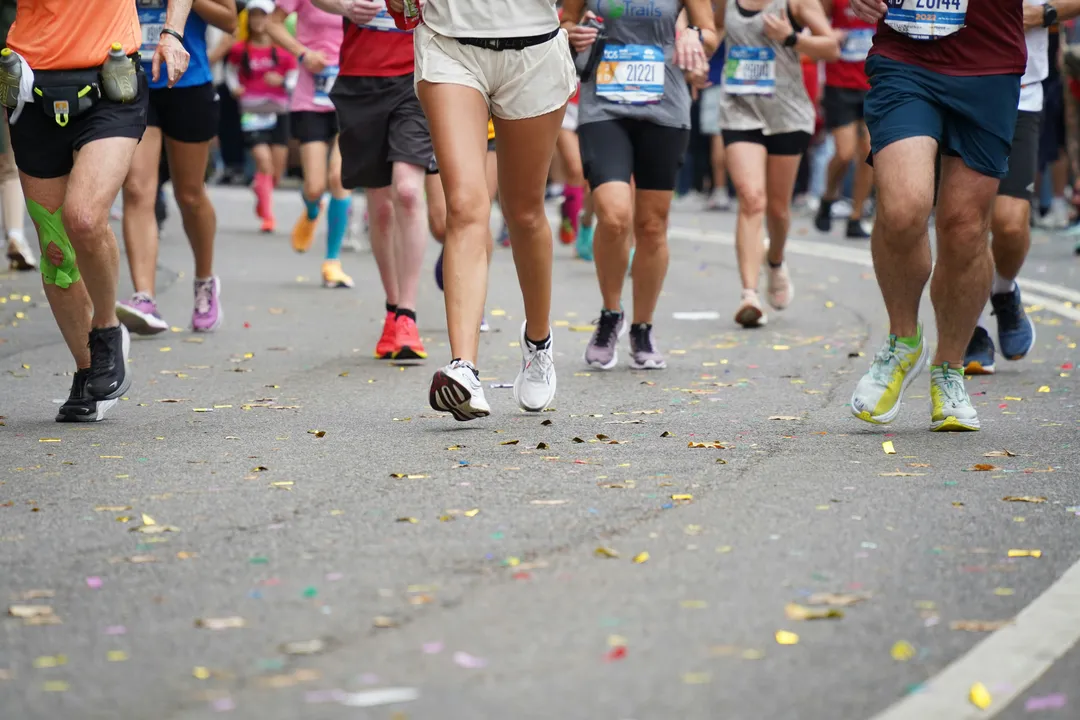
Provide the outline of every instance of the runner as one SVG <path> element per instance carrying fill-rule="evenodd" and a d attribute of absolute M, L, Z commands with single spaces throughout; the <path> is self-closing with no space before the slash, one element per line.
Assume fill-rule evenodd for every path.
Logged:
<path fill-rule="evenodd" d="M 416 303 L 425 247 L 427 241 L 423 198 L 425 174 L 436 171 L 428 124 L 414 90 L 413 32 L 398 31 L 382 0 L 315 0 L 317 7 L 345 17 L 340 59 L 340 73 L 329 96 L 337 109 L 342 160 L 341 177 L 345 189 L 363 188 L 366 194 L 371 221 L 371 241 L 386 297 L 386 311 L 382 334 L 376 346 L 375 357 L 383 359 L 423 359 L 427 357 L 416 323 Z"/>
<path fill-rule="evenodd" d="M 583 172 L 579 141 L 577 133 L 579 109 L 578 101 L 579 92 L 572 97 L 567 106 L 556 145 L 557 153 L 561 157 L 565 178 L 560 210 L 561 218 L 559 238 L 564 245 L 575 244 L 576 254 L 584 259 L 592 260 L 592 229 L 591 225 L 585 238 L 579 237 L 580 222 L 584 204 L 588 189 Z M 582 240 L 586 240 L 588 244 L 584 249 Z"/>
<path fill-rule="evenodd" d="M 237 14 L 235 0 L 210 0 L 196 5 L 185 25 L 183 43 L 191 58 L 191 66 L 175 86 L 167 87 L 164 77 L 150 83 L 147 129 L 137 149 L 123 187 L 123 235 L 134 292 L 130 299 L 117 304 L 116 311 L 122 323 L 133 333 L 149 335 L 166 331 L 170 325 L 159 315 L 155 295 L 159 240 L 159 231 L 155 214 L 163 136 L 170 180 L 195 260 L 193 327 L 194 332 L 210 332 L 220 325 L 223 315 L 220 305 L 220 280 L 212 273 L 217 217 L 205 185 L 211 140 L 216 136 L 219 122 L 219 98 L 213 84 L 205 40 L 207 27 L 211 24 L 231 34 L 236 28 Z M 142 56 L 147 59 L 155 50 L 158 32 L 166 16 L 167 0 L 149 0 L 139 6 L 139 18 L 143 33 Z"/>
<path fill-rule="evenodd" d="M 434 374 L 429 395 L 432 408 L 450 413 L 460 421 L 490 415 L 476 368 L 479 332 L 487 286 L 486 248 L 490 231 L 490 208 L 484 176 L 487 120 L 492 115 L 498 143 L 500 203 L 509 228 L 526 314 L 519 338 L 523 361 L 514 385 L 515 399 L 524 410 L 540 412 L 554 399 L 556 384 L 550 327 L 552 240 L 543 202 L 545 182 L 567 100 L 573 94 L 576 81 L 565 32 L 561 32 L 553 0 L 429 0 L 424 7 L 423 23 L 415 29 L 416 89 L 428 119 L 448 204 L 445 255 L 445 297 L 452 361 Z M 399 28 L 406 25 L 403 0 L 387 0 Z"/>
<path fill-rule="evenodd" d="M 261 231 L 267 233 L 274 232 L 273 192 L 280 178 L 279 167 L 283 170 L 288 151 L 289 129 L 287 108 L 289 101 L 288 87 L 296 84 L 297 62 L 291 54 L 275 45 L 267 31 L 270 16 L 275 10 L 274 0 L 249 0 L 247 7 L 249 32 L 247 40 L 233 44 L 227 60 L 226 79 L 230 92 L 238 99 L 241 110 L 241 126 L 247 147 L 251 149 L 256 168 L 252 189 L 256 196 L 256 215 L 262 220 Z"/>
<path fill-rule="evenodd" d="M 1023 5 L 1015 0 L 985 0 L 965 16 L 966 3 L 927 11 L 917 0 L 903 0 L 888 6 L 881 0 L 850 0 L 853 11 L 861 20 L 880 23 L 865 69 L 872 80 L 864 109 L 871 137 L 878 194 L 877 217 L 871 241 L 875 270 L 889 316 L 889 337 L 853 393 L 850 410 L 857 417 L 871 423 L 889 423 L 898 416 L 904 393 L 926 365 L 930 353 L 918 317 L 921 296 L 932 271 L 931 292 L 939 338 L 931 369 L 931 431 L 977 431 L 981 425 L 964 383 L 964 353 L 991 288 L 992 266 L 985 239 L 1000 178 L 1006 177 L 1025 63 Z M 935 221 L 937 230 L 936 265 L 932 266 L 927 226 L 935 198 L 935 159 L 942 154 Z"/>
<path fill-rule="evenodd" d="M 578 24 L 601 18 L 607 41 L 594 52 L 603 54 L 593 74 L 587 63 L 581 85 L 579 127 L 582 163 L 593 196 L 598 220 L 594 245 L 595 261 L 602 299 L 600 319 L 584 354 L 586 364 L 605 371 L 617 365 L 617 341 L 629 328 L 632 369 L 663 369 L 667 365 L 653 338 L 653 318 L 668 266 L 667 226 L 676 179 L 689 141 L 691 122 L 691 98 L 683 73 L 707 66 L 707 58 L 719 46 L 710 0 L 661 0 L 647 19 L 611 11 L 615 6 L 592 0 L 586 13 L 586 0 L 569 0 L 564 3 L 563 23 L 579 56 L 589 54 L 600 32 L 593 24 Z M 636 241 L 633 266 L 633 322 L 627 328 L 620 300 L 630 258 L 630 233 Z M 676 26 L 684 8 L 692 25 L 678 32 Z M 642 84 L 630 84 L 638 75 Z"/>
<path fill-rule="evenodd" d="M 725 158 L 725 150 L 720 123 L 721 104 L 724 92 L 722 85 L 726 51 L 722 41 L 717 51 L 710 59 L 707 86 L 699 91 L 699 124 L 702 134 L 709 137 L 711 178 L 709 194 L 706 200 L 706 211 L 726 211 L 730 209 L 731 199 L 729 194 Z"/>
<path fill-rule="evenodd" d="M 115 315 L 118 257 L 117 241 L 109 225 L 110 208 L 124 180 L 145 125 L 149 100 L 147 82 L 135 58 L 141 42 L 137 12 L 131 0 L 101 0 L 92 4 L 64 0 L 37 0 L 20 4 L 6 44 L 21 64 L 19 77 L 4 68 L 0 73 L 0 95 L 8 106 L 12 149 L 20 172 L 27 208 L 38 233 L 42 254 L 40 265 L 46 297 L 77 366 L 69 396 L 55 417 L 58 422 L 99 421 L 133 382 L 127 364 L 129 337 Z M 179 41 L 191 3 L 187 0 L 174 0 L 152 37 L 155 42 L 150 76 L 174 85 L 187 68 L 188 54 Z M 108 75 L 102 75 L 107 58 L 110 62 Z M 116 48 L 116 56 L 110 58 L 110 47 Z"/>
<path fill-rule="evenodd" d="M 863 220 L 864 208 L 872 187 L 874 169 L 864 160 L 870 155 L 870 139 L 863 116 L 864 99 L 869 86 L 863 64 L 872 45 L 875 26 L 856 17 L 847 0 L 824 0 L 826 11 L 834 28 L 841 33 L 840 59 L 825 64 L 825 88 L 823 102 L 825 125 L 834 138 L 835 151 L 827 170 L 827 185 L 815 218 L 815 226 L 822 233 L 830 232 L 832 224 L 832 206 L 839 198 L 843 182 L 855 161 L 851 214 L 847 222 L 846 235 L 847 239 L 870 239 Z"/>
<path fill-rule="evenodd" d="M 997 324 L 999 348 L 1006 359 L 1015 361 L 1024 358 L 1035 344 L 1035 325 L 1026 314 L 1016 279 L 1030 249 L 1031 237 L 1031 209 L 1040 157 L 1039 147 L 1044 103 L 1043 82 L 1049 74 L 1049 27 L 1059 20 L 1064 21 L 1080 13 L 1080 0 L 1058 0 L 1057 5 L 1040 0 L 1028 0 L 1030 9 L 1025 5 L 1025 32 L 1027 63 L 1021 86 L 1018 115 L 1008 165 L 1008 173 L 1000 184 L 991 217 L 992 253 L 995 269 L 991 289 L 990 301 Z M 986 326 L 985 314 L 981 314 L 973 336 L 968 344 L 964 359 L 966 374 L 993 374 L 995 370 L 995 346 Z"/>
<path fill-rule="evenodd" d="M 762 224 L 766 226 L 769 237 L 767 283 L 768 303 L 776 310 L 786 309 L 795 294 L 783 256 L 790 226 L 792 196 L 801 161 L 815 127 L 815 110 L 805 85 L 800 54 L 816 60 L 837 60 L 841 50 L 819 2 L 807 0 L 726 0 L 721 31 L 726 30 L 726 61 L 721 119 L 728 171 L 737 194 L 736 252 L 742 284 L 742 298 L 734 320 L 747 329 L 766 325 L 767 317 L 759 298 L 758 287 L 762 261 Z"/>
<path fill-rule="evenodd" d="M 13 154 L 10 145 L 10 135 L 7 123 L 3 123 L 0 133 L 0 207 L 2 207 L 7 248 L 6 253 L 10 269 L 21 271 L 33 270 L 38 266 L 35 256 L 24 236 L 24 225 L 25 203 Z M 6 46 L 6 36 L 17 14 L 17 0 L 1 0 L 0 5 L 0 47 Z"/>
<path fill-rule="evenodd" d="M 312 0 L 277 0 L 269 31 L 275 43 L 295 55 L 301 64 L 298 80 L 291 99 L 290 131 L 300 144 L 303 179 L 302 195 L 305 211 L 296 222 L 292 234 L 292 247 L 297 253 L 307 252 L 312 245 L 323 205 L 323 196 L 329 186 L 330 198 L 327 215 L 327 236 L 326 255 L 322 267 L 323 286 L 329 288 L 352 288 L 354 280 L 341 269 L 340 253 L 349 222 L 351 194 L 341 183 L 341 156 L 338 146 L 338 126 L 333 103 L 329 96 L 338 73 L 341 47 L 344 34 L 341 17 L 319 8 Z M 295 38 L 286 27 L 285 20 L 293 11 L 297 14 Z"/>

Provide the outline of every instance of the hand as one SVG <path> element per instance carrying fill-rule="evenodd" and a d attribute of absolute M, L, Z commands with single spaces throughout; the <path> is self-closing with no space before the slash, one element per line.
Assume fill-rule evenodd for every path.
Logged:
<path fill-rule="evenodd" d="M 877 23 L 884 17 L 887 11 L 887 7 L 883 0 L 850 0 L 849 6 L 854 15 L 865 22 Z"/>
<path fill-rule="evenodd" d="M 597 28 L 587 26 L 579 24 L 568 29 L 568 39 L 571 46 L 576 52 L 580 53 L 589 49 L 595 42 L 599 32 Z M 592 11 L 588 11 L 585 15 L 584 20 L 587 21 L 597 17 Z"/>
<path fill-rule="evenodd" d="M 404 12 L 404 4 L 403 0 L 386 0 L 386 4 L 388 8 L 395 13 L 400 14 Z"/>
<path fill-rule="evenodd" d="M 713 84 L 708 80 L 709 71 L 709 67 L 707 63 L 702 67 L 692 70 L 685 71 L 684 76 L 691 87 L 692 97 L 696 101 L 700 90 L 710 87 Z"/>
<path fill-rule="evenodd" d="M 306 51 L 304 54 L 303 64 L 304 68 L 308 70 L 313 75 L 322 72 L 329 64 L 326 58 L 318 51 Z"/>
<path fill-rule="evenodd" d="M 343 0 L 343 6 L 345 10 L 345 16 L 352 22 L 357 25 L 365 25 L 377 16 L 379 12 L 384 6 L 383 0 Z"/>
<path fill-rule="evenodd" d="M 268 71 L 264 76 L 264 82 L 271 87 L 282 87 L 284 84 L 284 77 L 280 74 L 274 71 Z"/>
<path fill-rule="evenodd" d="M 782 42 L 794 33 L 794 29 L 788 18 L 786 9 L 782 8 L 778 14 L 765 14 L 763 18 L 764 22 L 764 31 L 767 37 L 776 42 Z"/>
<path fill-rule="evenodd" d="M 677 34 L 675 45 L 675 60 L 677 67 L 685 71 L 697 71 L 703 63 L 708 68 L 708 61 L 701 43 L 699 31 L 686 29 Z"/>
<path fill-rule="evenodd" d="M 1023 17 L 1025 30 L 1042 27 L 1044 15 L 1043 5 L 1035 4 L 1026 1 L 1023 6 Z"/>
<path fill-rule="evenodd" d="M 231 93 L 234 98 L 238 98 L 242 96 L 245 92 L 245 88 L 242 86 L 237 86 L 231 90 Z"/>
<path fill-rule="evenodd" d="M 190 58 L 189 54 L 178 39 L 168 34 L 161 34 L 152 59 L 152 79 L 156 82 L 160 79 L 162 63 L 167 66 L 167 84 L 171 89 L 187 69 Z"/>

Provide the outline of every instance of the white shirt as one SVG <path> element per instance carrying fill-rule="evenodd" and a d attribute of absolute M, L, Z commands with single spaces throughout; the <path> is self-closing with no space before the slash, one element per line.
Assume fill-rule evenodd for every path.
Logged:
<path fill-rule="evenodd" d="M 1039 27 L 1025 31 L 1025 37 L 1027 49 L 1027 63 L 1025 73 L 1021 80 L 1021 90 L 1018 110 L 1028 112 L 1040 112 L 1043 108 L 1043 94 L 1042 81 L 1048 77 L 1049 71 L 1049 36 L 1048 29 Z M 1027 0 L 1033 4 L 1044 5 L 1046 0 Z"/>
<path fill-rule="evenodd" d="M 525 37 L 540 35 L 556 30 L 560 25 L 554 0 L 427 0 L 423 4 L 424 23 L 441 36 L 453 37 L 502 38 Z"/>

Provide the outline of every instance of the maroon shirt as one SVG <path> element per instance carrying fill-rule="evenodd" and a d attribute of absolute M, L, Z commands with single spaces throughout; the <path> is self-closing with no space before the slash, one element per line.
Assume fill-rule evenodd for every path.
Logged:
<path fill-rule="evenodd" d="M 955 76 L 1003 75 L 1008 74 L 1023 75 L 1026 67 L 1026 47 L 1023 23 L 1023 0 L 968 0 L 965 26 L 952 35 L 936 40 L 916 40 L 897 32 L 880 22 L 870 55 L 879 55 L 894 60 L 919 66 L 938 73 Z"/>

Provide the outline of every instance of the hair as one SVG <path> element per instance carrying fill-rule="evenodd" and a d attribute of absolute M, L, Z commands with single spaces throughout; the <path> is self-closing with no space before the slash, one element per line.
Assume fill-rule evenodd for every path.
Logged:
<path fill-rule="evenodd" d="M 244 41 L 244 51 L 241 58 L 241 63 L 242 75 L 246 77 L 251 77 L 250 54 L 249 50 L 250 46 L 250 33 L 249 35 L 249 39 Z M 275 66 L 278 64 L 278 57 L 276 45 L 271 45 L 271 54 L 273 62 Z"/>

